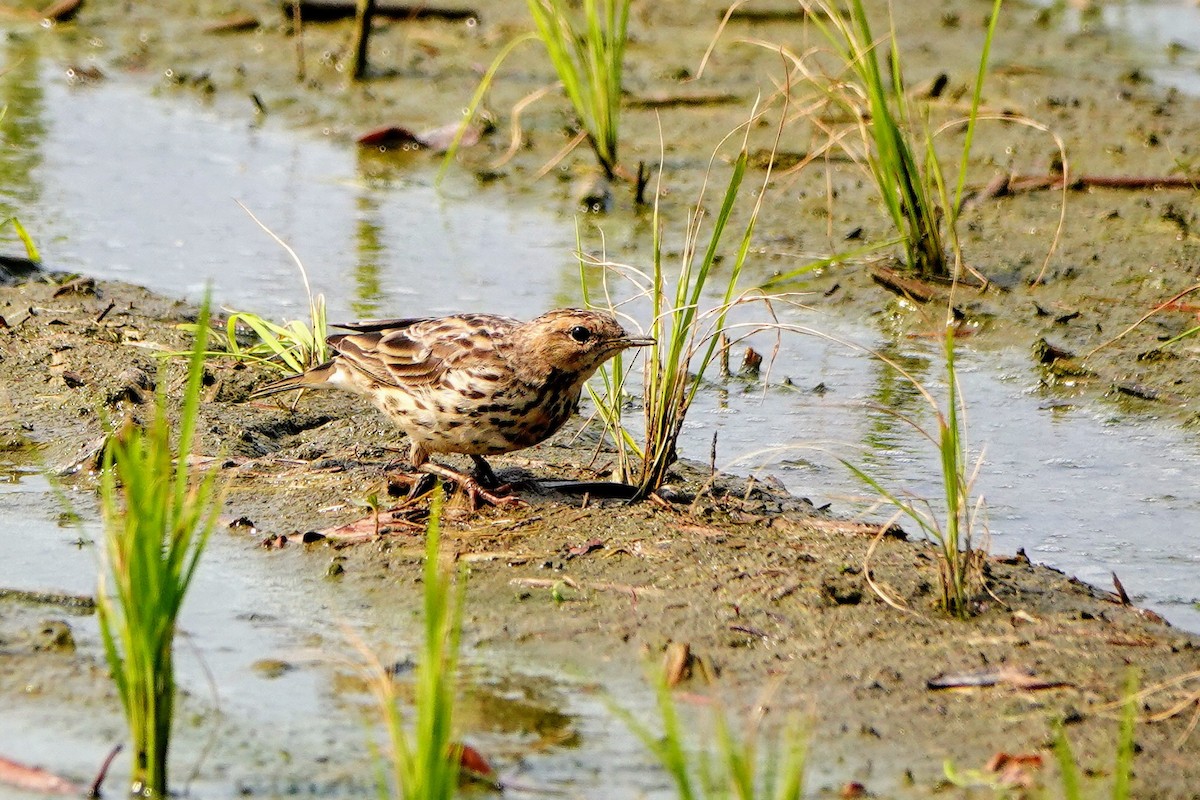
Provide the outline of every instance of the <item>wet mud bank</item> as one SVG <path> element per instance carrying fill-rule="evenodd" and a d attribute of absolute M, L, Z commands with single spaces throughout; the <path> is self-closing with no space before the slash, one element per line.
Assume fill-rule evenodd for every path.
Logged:
<path fill-rule="evenodd" d="M 979 769 L 997 752 L 1045 754 L 1054 722 L 1064 720 L 1081 762 L 1102 778 L 1112 767 L 1118 703 L 1128 669 L 1136 668 L 1146 689 L 1200 669 L 1200 640 L 1057 571 L 1014 557 L 989 558 L 977 615 L 965 622 L 946 619 L 935 609 L 936 557 L 928 543 L 884 536 L 867 559 L 875 528 L 839 518 L 762 484 L 724 476 L 704 492 L 708 470 L 685 463 L 672 481 L 676 502 L 635 504 L 547 493 L 521 480 L 602 479 L 608 456 L 592 437 L 565 432 L 543 445 L 495 462 L 502 477 L 519 483 L 527 507 L 471 511 L 452 502 L 446 517 L 445 543 L 470 570 L 465 626 L 467 661 L 502 664 L 509 658 L 583 677 L 588 688 L 627 697 L 632 675 L 685 644 L 695 664 L 688 691 L 717 693 L 738 712 L 764 702 L 775 720 L 797 711 L 812 718 L 811 788 L 834 792 L 854 781 L 883 796 L 926 796 L 942 785 L 942 761 Z M 307 395 L 296 408 L 245 399 L 270 374 L 215 358 L 209 364 L 197 465 L 218 464 L 227 488 L 219 548 L 235 544 L 255 569 L 294 571 L 340 599 L 349 625 L 370 618 L 373 637 L 409 637 L 419 603 L 422 528 L 420 508 L 375 531 L 365 498 L 387 496 L 387 470 L 400 455 L 388 423 L 354 398 L 330 392 Z M 6 447 L 53 467 L 67 485 L 89 493 L 102 417 L 138 416 L 158 375 L 158 353 L 185 348 L 190 307 L 120 283 L 63 284 L 49 278 L 0 289 Z M 103 685 L 98 650 L 76 649 L 63 631 L 77 618 L 29 597 L 6 596 L 1 653 L 6 695 L 62 721 L 67 703 L 103 720 L 110 738 L 119 728 L 115 698 Z M 1139 796 L 1192 797 L 1200 778 L 1188 711 L 1137 728 L 1136 786 Z M 235 769 L 251 787 L 256 769 L 276 773 L 259 750 L 221 747 L 205 769 Z M 1140 705 L 1144 718 L 1169 709 L 1195 690 L 1186 683 L 1149 694 Z M 57 675 L 36 698 L 21 697 L 35 675 Z M 305 660 L 284 656 L 278 669 L 312 670 Z M 570 790 L 589 797 L 598 789 L 583 778 Z M 182 367 L 174 362 L 162 379 L 179 381 Z M 1033 778 L 1052 780 L 1049 766 Z M 570 744 L 586 755 L 587 740 Z"/>
<path fill-rule="evenodd" d="M 764 696 L 775 720 L 795 710 L 812 718 L 811 789 L 829 795 L 856 781 L 878 796 L 925 797 L 942 789 L 942 760 L 977 770 L 999 752 L 1047 757 L 1032 779 L 1055 785 L 1046 748 L 1059 719 L 1100 786 L 1111 773 L 1122 685 L 1131 666 L 1147 690 L 1200 670 L 1198 640 L 1053 570 L 1010 556 L 991 558 L 977 616 L 966 622 L 946 620 L 934 609 L 936 558 L 929 545 L 886 536 L 868 557 L 873 530 L 756 483 L 724 477 L 706 492 L 707 470 L 683 464 L 673 485 L 678 503 L 633 505 L 521 488 L 529 507 L 447 515 L 447 544 L 471 569 L 465 635 L 468 661 L 500 671 L 534 663 L 562 673 L 573 692 L 647 698 L 639 670 L 684 644 L 703 667 L 684 686 L 700 694 L 707 671 L 730 709 L 743 712 Z M 1195 324 L 1200 264 L 1192 190 L 1150 182 L 1135 190 L 1072 182 L 1065 194 L 1015 182 L 972 201 L 960 228 L 967 262 L 991 281 L 986 290 L 958 288 L 964 346 L 1029 352 L 1051 404 L 1109 403 L 1192 426 L 1200 393 L 1196 338 L 1160 347 Z M 243 23 L 217 25 L 231 10 L 229 3 L 86 4 L 74 21 L 51 30 L 14 22 L 9 41 L 32 48 L 80 93 L 99 81 L 124 81 L 253 125 L 288 126 L 354 149 L 357 135 L 386 124 L 424 131 L 454 123 L 495 51 L 528 27 L 523 2 L 491 2 L 468 20 L 378 20 L 370 81 L 354 86 L 345 80 L 349 23 L 306 24 L 301 47 L 278 3 L 246 0 Z M 227 482 L 226 519 L 213 547 L 232 553 L 221 568 L 287 577 L 322 604 L 312 614 L 368 627 L 371 641 L 412 640 L 419 595 L 421 514 L 401 515 L 376 536 L 372 520 L 337 542 L 327 533 L 367 516 L 369 497 L 388 499 L 387 471 L 405 452 L 388 422 L 353 398 L 312 393 L 295 408 L 245 400 L 267 373 L 213 359 L 196 466 L 218 464 Z M 980 125 L 968 182 L 980 189 L 1009 174 L 1046 177 L 1059 167 L 1054 140 L 1010 117 L 1030 116 L 1061 136 L 1074 176 L 1189 175 L 1200 128 L 1200 102 L 1153 82 L 1123 33 L 1094 19 L 1070 26 L 1065 9 L 1013 2 L 1004 9 L 985 95 L 986 108 L 1011 118 Z M 30 471 L 46 466 L 82 496 L 90 496 L 103 419 L 142 414 L 163 352 L 185 349 L 191 306 L 126 284 L 44 277 L 0 289 L 0 448 Z M 725 4 L 646 4 L 635 7 L 621 162 L 663 164 L 663 209 L 671 242 L 701 185 L 714 146 L 782 82 L 780 56 L 748 40 L 784 43 L 799 52 L 817 40 L 800 18 L 784 13 L 732 20 L 700 81 L 694 78 Z M 80 609 L 17 593 L 0 596 L 0 691 L 24 726 L 58 732 L 92 764 L 121 733 L 117 705 Z M 336 679 L 287 647 L 256 669 L 329 683 L 309 721 L 263 724 L 243 707 L 203 771 L 214 793 L 357 795 L 367 793 L 360 724 L 330 721 L 327 706 L 341 706 Z M 785 128 L 748 275 L 752 283 L 892 234 L 861 168 L 837 159 L 788 175 L 782 169 L 822 142 L 818 130 L 799 119 Z M 464 152 L 447 179 L 446 192 L 577 212 L 579 182 L 590 180 L 591 154 L 579 147 L 543 178 L 537 174 L 576 134 L 567 109 L 549 97 L 522 115 L 521 145 L 508 156 L 511 110 L 520 99 L 554 80 L 537 47 L 528 46 L 506 65 L 487 103 L 500 126 Z M 878 280 L 880 260 L 824 268 L 788 286 L 816 311 L 867 320 L 897 342 L 939 331 L 948 299 L 942 288 Z M 955 0 L 930 11 L 915 3 L 896 8 L 898 35 L 914 88 L 946 74 L 948 89 L 932 106 L 939 117 L 961 115 L 988 4 Z M 1162 688 L 1141 700 L 1134 793 L 1141 797 L 1195 797 L 1200 777 L 1193 682 Z M 495 464 L 509 479 L 602 478 L 610 458 L 591 433 L 567 434 Z M 530 722 L 516 737 L 546 751 L 572 750 L 579 772 L 562 780 L 568 793 L 601 798 L 621 763 L 591 761 L 589 731 L 616 721 Z M 603 225 L 610 258 L 646 264 L 650 226 L 619 183 Z M 373 147 L 358 150 L 361 180 L 431 179 L 435 154 Z M 757 170 L 766 164 L 781 110 L 750 134 Z M 465 731 L 469 741 L 513 711 L 483 707 Z M 204 750 L 206 734 L 190 725 L 179 736 L 184 761 Z M 349 647 L 334 625 L 304 643 L 337 653 Z M 499 743 L 501 768 L 531 757 L 510 739 Z M 663 789 L 645 770 L 628 784 L 630 794 Z M 186 707 L 202 717 L 211 704 L 198 691 Z M 1126 336 L 1117 335 L 1178 295 Z M 943 138 L 950 156 L 961 139 Z"/>
<path fill-rule="evenodd" d="M 977 348 L 1018 347 L 1045 366 L 1044 382 L 1066 397 L 1107 398 L 1145 412 L 1193 424 L 1198 412 L 1197 337 L 1162 348 L 1163 343 L 1195 326 L 1200 275 L 1192 185 L 1200 100 L 1153 80 L 1155 64 L 1185 69 L 1194 55 L 1181 47 L 1158 54 L 1129 39 L 1118 18 L 1051 5 L 1014 2 L 1003 5 L 968 174 L 968 200 L 959 228 L 966 263 L 989 281 L 983 290 L 960 286 L 952 300 L 939 287 L 878 279 L 891 251 L 821 269 L 780 288 L 801 292 L 810 308 L 877 320 L 883 330 L 922 336 L 939 327 L 950 301 Z M 163 96 L 195 103 L 250 124 L 294 127 L 358 150 L 362 180 L 429 179 L 440 156 L 406 136 L 354 141 L 368 131 L 398 127 L 441 147 L 495 53 L 529 26 L 524 2 L 493 2 L 466 17 L 425 14 L 376 20 L 367 81 L 349 82 L 351 23 L 314 21 L 297 30 L 279 3 L 246 0 L 234 25 L 224 3 L 190 2 L 171 9 L 92 7 L 42 39 L 80 92 L 95 80 L 133 80 Z M 747 119 L 756 100 L 767 110 L 748 138 L 757 169 L 775 163 L 746 285 L 893 236 L 865 169 L 838 153 L 789 172 L 851 121 L 799 113 L 814 90 L 795 78 L 793 104 L 784 112 L 777 93 L 785 81 L 779 47 L 801 54 L 823 44 L 817 31 L 788 3 L 740 10 L 716 38 L 725 3 L 638 5 L 631 19 L 620 157 L 627 171 L 661 164 L 666 246 L 675 248 L 718 143 Z M 496 127 L 462 152 L 443 187 L 451 195 L 483 194 L 498 203 L 530 203 L 578 214 L 581 185 L 592 186 L 593 157 L 584 145 L 555 162 L 577 131 L 568 110 L 554 93 L 517 114 L 517 104 L 555 79 L 538 44 L 519 47 L 503 65 L 484 105 Z M 933 10 L 908 4 L 895 8 L 897 35 L 913 95 L 927 99 L 934 127 L 964 115 L 982 41 L 984 9 L 960 0 Z M 634 265 L 648 263 L 646 210 L 635 207 L 630 185 L 614 184 L 609 215 L 596 217 L 609 259 Z M 957 164 L 963 131 L 952 124 L 936 139 L 946 164 Z M 735 151 L 740 135 L 717 156 L 718 173 Z M 779 154 L 769 156 L 780 118 Z M 599 251 L 587 226 L 584 249 Z"/>

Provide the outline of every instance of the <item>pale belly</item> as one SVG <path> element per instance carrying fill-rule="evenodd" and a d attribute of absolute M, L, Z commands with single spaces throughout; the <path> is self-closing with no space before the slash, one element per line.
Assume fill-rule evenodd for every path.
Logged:
<path fill-rule="evenodd" d="M 376 391 L 372 397 L 378 407 L 417 444 L 429 453 L 455 453 L 471 455 L 496 455 L 529 447 L 550 437 L 569 419 L 578 401 L 579 387 L 544 387 L 537 390 L 522 390 L 514 397 L 498 392 L 470 398 L 448 390 L 407 393 Z"/>

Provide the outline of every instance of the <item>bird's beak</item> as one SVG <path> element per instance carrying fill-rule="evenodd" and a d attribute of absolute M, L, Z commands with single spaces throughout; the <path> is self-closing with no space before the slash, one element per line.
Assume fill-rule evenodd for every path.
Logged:
<path fill-rule="evenodd" d="M 635 336 L 627 336 L 617 340 L 623 348 L 652 346 L 657 343 L 653 337 Z"/>

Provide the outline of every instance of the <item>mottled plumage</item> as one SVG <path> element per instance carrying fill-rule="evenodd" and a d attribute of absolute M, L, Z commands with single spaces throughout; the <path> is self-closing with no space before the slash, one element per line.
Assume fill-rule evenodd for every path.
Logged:
<path fill-rule="evenodd" d="M 652 344 L 651 339 L 629 335 L 608 313 L 577 309 L 557 309 L 528 322 L 486 314 L 466 314 L 437 318 L 381 320 L 337 326 L 354 332 L 328 337 L 335 354 L 331 360 L 300 375 L 266 385 L 252 393 L 255 398 L 293 389 L 334 387 L 369 396 L 410 438 L 412 467 L 421 467 L 433 452 L 469 454 L 484 471 L 488 468 L 482 456 L 506 453 L 540 443 L 561 428 L 575 409 L 584 383 L 605 361 L 624 349 Z"/>

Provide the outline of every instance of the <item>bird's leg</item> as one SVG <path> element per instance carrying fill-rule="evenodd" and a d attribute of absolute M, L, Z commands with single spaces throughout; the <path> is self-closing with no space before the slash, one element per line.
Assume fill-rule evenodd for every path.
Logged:
<path fill-rule="evenodd" d="M 492 506 L 517 505 L 524 503 L 520 498 L 512 495 L 500 496 L 485 488 L 475 478 L 430 461 L 419 466 L 419 470 L 457 484 L 468 496 L 474 505 L 479 499 Z"/>
<path fill-rule="evenodd" d="M 500 485 L 499 480 L 485 458 L 481 455 L 470 455 L 475 467 L 475 476 L 481 486 L 490 490 L 496 490 Z"/>

